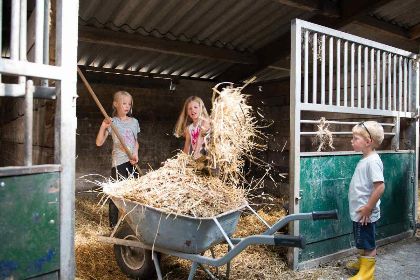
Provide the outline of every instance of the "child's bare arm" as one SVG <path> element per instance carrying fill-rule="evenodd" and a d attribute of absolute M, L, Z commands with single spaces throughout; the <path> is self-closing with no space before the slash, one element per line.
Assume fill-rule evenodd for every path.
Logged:
<path fill-rule="evenodd" d="M 358 209 L 357 211 L 360 215 L 360 222 L 364 225 L 366 225 L 369 221 L 372 211 L 378 201 L 382 195 L 384 191 L 385 187 L 384 182 L 375 182 L 374 185 L 374 189 L 369 199 L 367 204 Z"/>
<path fill-rule="evenodd" d="M 139 145 L 137 141 L 136 141 L 133 153 L 132 156 L 133 154 L 133 159 L 130 159 L 130 163 L 133 165 L 137 164 L 138 162 L 138 155 Z"/>
<path fill-rule="evenodd" d="M 210 128 L 210 124 L 208 119 L 204 118 L 202 118 L 201 121 L 202 121 L 201 126 L 201 133 L 199 133 L 203 136 L 205 136 L 208 132 Z"/>
<path fill-rule="evenodd" d="M 191 137 L 189 133 L 188 128 L 187 127 L 184 132 L 185 140 L 183 151 L 184 153 L 188 154 L 190 151 Z"/>
<path fill-rule="evenodd" d="M 110 126 L 112 121 L 109 119 L 104 119 L 98 132 L 96 139 L 96 145 L 98 146 L 102 146 L 106 139 L 108 135 L 108 130 L 107 130 L 109 126 Z"/>

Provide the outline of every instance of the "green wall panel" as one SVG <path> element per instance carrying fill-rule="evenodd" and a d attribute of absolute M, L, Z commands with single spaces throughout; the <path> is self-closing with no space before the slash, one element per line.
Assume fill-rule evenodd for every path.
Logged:
<path fill-rule="evenodd" d="M 44 173 L 40 174 L 25 175 L 12 177 L 0 177 L 0 280 L 11 276 L 15 279 L 23 279 L 56 271 L 59 269 L 59 173 Z"/>
<path fill-rule="evenodd" d="M 304 236 L 308 244 L 306 248 L 299 253 L 299 261 L 304 261 L 334 253 L 349 248 L 353 246 L 352 223 L 350 219 L 348 208 L 348 189 L 353 173 L 361 155 L 353 155 L 321 156 L 301 157 L 300 190 L 300 212 L 307 212 L 325 210 L 338 209 L 339 215 L 339 220 L 313 221 L 300 221 L 300 234 Z M 415 155 L 411 153 L 380 153 L 384 166 L 385 192 L 381 200 L 381 218 L 377 225 L 377 240 L 404 232 L 410 229 L 413 218 L 414 193 L 413 170 Z"/>

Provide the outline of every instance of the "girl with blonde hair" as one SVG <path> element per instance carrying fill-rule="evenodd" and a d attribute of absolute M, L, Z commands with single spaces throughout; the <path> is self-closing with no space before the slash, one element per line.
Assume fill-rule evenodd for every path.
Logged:
<path fill-rule="evenodd" d="M 120 177 L 138 176 L 134 166 L 138 161 L 138 152 L 139 148 L 138 139 L 138 133 L 140 133 L 140 128 L 138 120 L 132 117 L 131 118 L 133 102 L 132 96 L 127 91 L 119 91 L 114 94 L 112 106 L 113 108 L 112 119 L 104 119 L 97 134 L 96 143 L 97 146 L 102 146 L 104 143 L 108 135 L 112 132 L 110 127 L 112 122 L 122 137 L 127 147 L 133 156 L 133 160 L 128 157 L 115 133 L 112 133 L 113 146 L 112 153 L 112 164 L 111 175 L 116 181 Z M 118 221 L 118 209 L 110 199 L 109 210 L 109 216 L 110 226 L 114 227 Z"/>
<path fill-rule="evenodd" d="M 174 135 L 177 137 L 185 137 L 185 141 L 183 151 L 184 152 L 192 155 L 195 159 L 200 157 L 202 153 L 202 148 L 205 143 L 204 138 L 209 131 L 210 127 L 209 120 L 209 116 L 202 99 L 196 96 L 189 96 L 184 103 L 183 108 L 178 118 L 175 128 Z"/>

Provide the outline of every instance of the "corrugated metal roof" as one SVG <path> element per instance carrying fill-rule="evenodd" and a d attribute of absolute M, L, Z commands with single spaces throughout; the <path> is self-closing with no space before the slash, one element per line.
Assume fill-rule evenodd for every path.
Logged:
<path fill-rule="evenodd" d="M 282 5 L 276 1 L 266 0 L 255 1 L 251 0 L 227 0 L 223 1 L 213 0 L 199 1 L 193 0 L 93 0 L 80 2 L 79 24 L 104 29 L 128 33 L 135 33 L 140 35 L 179 41 L 248 53 L 252 53 L 286 32 L 290 29 L 290 21 L 295 17 L 308 18 L 308 12 Z M 105 46 L 93 43 L 79 42 L 79 65 L 129 70 L 150 73 L 176 75 L 212 79 L 230 67 L 233 63 L 165 54 L 161 54 L 157 52 Z"/>
<path fill-rule="evenodd" d="M 279 4 L 271 0 L 261 0 L 257 1 L 251 0 L 227 0 L 223 1 L 215 0 L 198 1 L 193 0 L 93 0 L 91 1 L 81 1 L 79 16 L 80 24 L 130 33 L 138 33 L 142 35 L 207 45 L 211 46 L 252 52 L 264 45 L 288 30 L 284 25 L 288 25 L 293 18 L 301 16 L 304 11 Z"/>
<path fill-rule="evenodd" d="M 190 77 L 208 79 L 212 79 L 218 74 L 226 70 L 232 64 L 224 62 L 219 62 L 211 60 L 171 55 L 148 51 L 128 49 L 122 51 L 120 47 L 110 46 L 103 46 L 90 43 L 80 42 L 78 52 L 78 64 L 81 65 L 103 68 L 126 70 L 130 71 Z"/>
<path fill-rule="evenodd" d="M 403 1 L 392 1 L 385 5 L 381 7 L 374 10 L 371 14 L 376 17 L 385 21 L 408 29 L 420 23 L 420 0 L 405 0 Z"/>
<path fill-rule="evenodd" d="M 264 46 L 277 39 L 290 30 L 290 21 L 295 18 L 308 19 L 316 13 L 282 4 L 278 1 L 268 0 L 223 0 L 207 0 L 203 1 L 195 0 L 88 0 L 80 1 L 79 16 L 79 25 L 88 26 L 125 33 L 140 35 L 146 38 L 157 38 L 233 51 L 245 54 L 253 54 Z M 225 61 L 165 53 L 151 50 L 142 50 L 134 48 L 125 48 L 85 41 L 79 41 L 79 64 L 89 66 L 128 70 L 145 73 L 164 74 L 207 79 L 211 79 L 223 73 L 234 64 L 230 61 Z M 394 0 L 372 11 L 370 15 L 378 19 L 408 29 L 419 23 L 420 17 L 419 0 L 408 0 L 402 1 Z M 265 68 L 257 74 L 259 81 L 282 78 L 288 73 L 279 67 Z M 359 33 L 374 40 L 376 34 Z M 359 27 L 366 31 L 371 32 L 369 28 Z"/>

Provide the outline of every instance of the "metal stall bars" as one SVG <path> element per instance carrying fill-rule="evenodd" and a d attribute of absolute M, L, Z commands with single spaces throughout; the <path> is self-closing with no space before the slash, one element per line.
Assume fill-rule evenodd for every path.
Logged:
<path fill-rule="evenodd" d="M 290 228 L 291 235 L 304 235 L 307 239 L 307 246 L 304 250 L 294 249 L 289 252 L 289 260 L 294 269 L 313 266 L 352 253 L 353 238 L 351 221 L 348 212 L 348 203 L 347 199 L 348 187 L 355 167 L 361 156 L 351 151 L 329 152 L 301 152 L 301 138 L 316 133 L 302 131 L 301 124 L 318 123 L 314 120 L 301 120 L 302 116 L 314 114 L 345 114 L 350 119 L 356 117 L 385 119 L 392 119 L 381 124 L 386 128 L 392 128 L 392 132 L 385 133 L 385 137 L 392 137 L 392 149 L 379 151 L 384 167 L 386 190 L 381 200 L 381 218 L 377 225 L 377 239 L 383 244 L 412 235 L 415 226 L 417 205 L 419 126 L 418 116 L 419 108 L 419 65 L 415 54 L 359 37 L 304 21 L 295 19 L 292 23 L 290 94 L 290 136 L 291 140 L 290 157 L 290 213 L 296 213 L 334 208 L 339 210 L 339 220 L 316 225 L 310 222 L 294 222 Z M 329 121 L 336 125 L 354 125 L 358 122 Z M 336 131 L 335 135 L 351 135 L 351 131 Z M 404 136 L 404 150 L 400 149 L 400 133 Z M 406 124 L 402 130 L 400 123 L 403 119 Z M 328 61 L 328 78 L 325 69 Z"/>
<path fill-rule="evenodd" d="M 12 0 L 10 6 L 11 23 L 10 29 L 3 25 L 3 31 L 10 32 L 10 42 L 0 42 L 0 51 L 2 55 L 0 61 L 0 97 L 25 97 L 24 110 L 24 137 L 25 153 L 24 166 L 14 166 L 0 167 L 0 241 L 0 276 L 9 279 L 48 279 L 75 279 L 74 244 L 74 186 L 76 117 L 75 113 L 77 52 L 78 1 L 69 1 L 59 0 L 55 1 L 56 13 L 55 39 L 56 61 L 55 65 L 49 65 L 49 28 L 50 0 L 37 0 L 33 13 L 28 19 L 27 0 Z M 45 98 L 56 99 L 54 142 L 54 164 L 34 165 L 32 160 L 33 112 L 33 98 Z M 8 7 L 4 1 L 0 1 L 0 13 L 4 11 L 9 12 Z M 48 87 L 48 82 L 55 83 L 55 87 Z M 17 76 L 16 83 L 9 83 Z"/>

